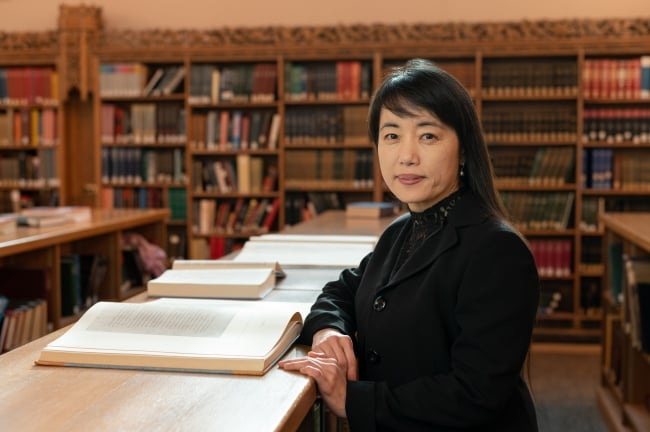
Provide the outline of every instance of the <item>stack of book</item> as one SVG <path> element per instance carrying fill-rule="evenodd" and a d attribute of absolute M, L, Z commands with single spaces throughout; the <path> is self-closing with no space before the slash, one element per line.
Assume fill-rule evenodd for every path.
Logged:
<path fill-rule="evenodd" d="M 92 208 L 83 206 L 62 206 L 58 207 L 52 206 L 44 206 L 42 207 L 35 207 L 24 209 L 18 215 L 18 224 L 23 226 L 36 227 L 45 227 L 61 225 L 71 223 L 89 222 L 92 218 Z"/>

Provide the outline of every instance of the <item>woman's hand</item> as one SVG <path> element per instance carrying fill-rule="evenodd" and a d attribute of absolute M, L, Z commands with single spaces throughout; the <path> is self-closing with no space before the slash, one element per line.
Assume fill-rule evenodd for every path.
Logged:
<path fill-rule="evenodd" d="M 341 334 L 337 329 L 325 328 L 315 333 L 313 337 L 311 351 L 316 353 L 320 353 L 327 357 L 334 358 L 337 362 L 338 366 L 344 370 L 348 380 L 358 380 L 358 367 L 356 357 L 354 351 L 352 340 L 349 336 Z"/>
<path fill-rule="evenodd" d="M 287 359 L 279 362 L 279 367 L 286 370 L 293 371 L 297 371 L 302 374 L 313 378 L 317 384 L 321 396 L 326 404 L 333 413 L 339 417 L 345 418 L 346 384 L 347 382 L 345 369 L 340 366 L 335 358 L 325 356 L 325 354 L 318 352 L 310 351 L 307 356 L 303 357 Z"/>
<path fill-rule="evenodd" d="M 329 328 L 321 330 L 314 334 L 312 348 L 306 357 L 286 359 L 279 362 L 279 367 L 286 370 L 298 371 L 304 375 L 312 377 L 316 382 L 323 400 L 333 413 L 340 417 L 346 417 L 345 411 L 346 387 L 347 380 L 358 380 L 358 365 L 354 352 L 352 340 L 349 336 L 341 334 L 338 330 Z"/>

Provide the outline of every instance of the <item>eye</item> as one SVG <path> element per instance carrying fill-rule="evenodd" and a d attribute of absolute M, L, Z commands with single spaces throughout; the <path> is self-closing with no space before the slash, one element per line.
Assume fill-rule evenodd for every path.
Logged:
<path fill-rule="evenodd" d="M 421 139 L 424 141 L 437 141 L 438 139 L 437 135 L 436 135 L 432 133 L 424 133 L 421 135 Z"/>
<path fill-rule="evenodd" d="M 386 141 L 393 141 L 398 139 L 398 135 L 394 133 L 386 133 L 383 138 Z"/>

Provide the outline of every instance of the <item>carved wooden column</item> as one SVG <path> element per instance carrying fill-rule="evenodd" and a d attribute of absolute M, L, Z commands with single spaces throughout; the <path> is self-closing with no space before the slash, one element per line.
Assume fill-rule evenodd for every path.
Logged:
<path fill-rule="evenodd" d="M 61 96 L 63 100 L 67 99 L 69 92 L 74 89 L 78 90 L 81 99 L 86 100 L 92 88 L 92 79 L 90 59 L 96 45 L 99 34 L 102 29 L 101 8 L 92 6 L 71 6 L 61 5 L 59 20 L 61 63 L 60 68 L 60 84 Z"/>

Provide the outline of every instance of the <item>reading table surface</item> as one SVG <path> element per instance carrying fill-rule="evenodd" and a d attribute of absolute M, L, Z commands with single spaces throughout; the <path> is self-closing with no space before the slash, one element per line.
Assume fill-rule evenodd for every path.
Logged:
<path fill-rule="evenodd" d="M 261 377 L 253 376 L 87 368 L 35 366 L 34 362 L 44 346 L 64 332 L 64 328 L 0 356 L 0 431 L 101 431 L 105 430 L 144 431 L 209 431 L 282 431 L 296 430 L 311 411 L 317 396 L 316 386 L 311 380 L 299 374 L 285 371 L 275 367 Z M 314 300 L 325 282 L 337 277 L 339 270 L 320 268 L 311 269 L 291 269 L 264 301 L 287 301 L 310 302 Z M 376 230 L 369 230 L 369 224 L 355 224 L 347 227 L 343 212 L 332 212 L 324 218 L 323 230 L 319 230 L 318 219 L 307 226 L 297 226 L 285 232 L 353 234 L 378 234 L 390 220 L 374 221 Z M 305 347 L 297 346 L 288 352 L 287 357 L 306 353 Z M 142 294 L 131 301 L 141 301 L 147 297 Z"/>
<path fill-rule="evenodd" d="M 160 223 L 167 219 L 170 210 L 162 209 L 92 209 L 92 220 L 81 222 L 74 222 L 56 226 L 33 228 L 35 227 L 19 227 L 15 233 L 0 235 L 0 257 L 10 256 L 92 237 L 131 228 L 149 223 Z"/>

